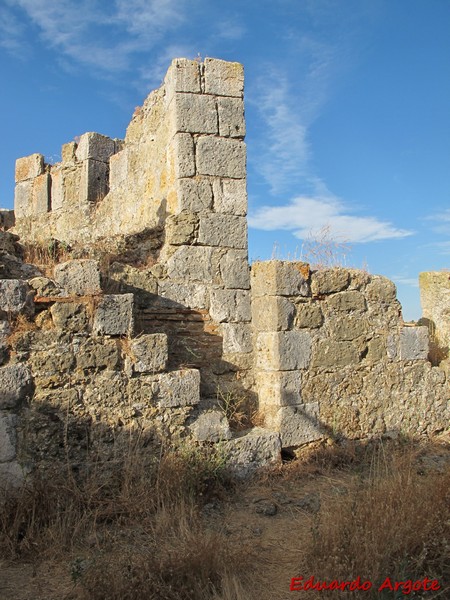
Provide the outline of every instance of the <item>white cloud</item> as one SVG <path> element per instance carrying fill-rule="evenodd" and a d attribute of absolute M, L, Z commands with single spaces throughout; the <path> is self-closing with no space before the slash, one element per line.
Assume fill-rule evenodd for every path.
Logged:
<path fill-rule="evenodd" d="M 446 234 L 450 234 L 450 209 L 443 210 L 444 211 L 427 216 L 425 219 L 432 222 L 437 224 L 432 226 L 432 230 L 437 233 Z"/>
<path fill-rule="evenodd" d="M 391 278 L 394 282 L 400 285 L 404 285 L 409 286 L 415 288 L 419 288 L 419 282 L 417 277 L 415 278 L 411 278 L 393 275 Z"/>
<path fill-rule="evenodd" d="M 349 214 L 348 210 L 338 199 L 331 197 L 322 198 L 301 196 L 293 199 L 289 204 L 282 206 L 264 206 L 257 210 L 254 214 L 249 216 L 249 225 L 255 229 L 266 230 L 285 230 L 290 231 L 298 238 L 303 239 L 318 233 L 325 227 L 329 227 L 331 236 L 352 243 L 368 242 L 385 239 L 400 238 L 412 235 L 413 231 L 397 228 L 388 222 L 382 221 L 375 217 L 368 217 Z"/>

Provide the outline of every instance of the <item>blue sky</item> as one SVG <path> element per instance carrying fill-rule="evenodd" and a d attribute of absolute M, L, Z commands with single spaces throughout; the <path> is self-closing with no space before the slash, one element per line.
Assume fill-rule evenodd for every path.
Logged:
<path fill-rule="evenodd" d="M 151 90 L 159 86 L 172 57 L 209 56 L 242 62 L 245 66 L 249 210 L 249 253 L 251 259 L 302 257 L 314 232 L 329 230 L 332 237 L 350 247 L 345 256 L 346 263 L 395 280 L 406 320 L 421 316 L 417 280 L 419 271 L 444 269 L 450 263 L 450 0 L 226 0 L 0 0 L 0 99 L 2 143 L 0 147 L 0 207 L 12 208 L 15 158 L 41 151 L 50 163 L 60 160 L 60 146 L 89 130 L 115 137 L 122 137 L 133 112 Z"/>

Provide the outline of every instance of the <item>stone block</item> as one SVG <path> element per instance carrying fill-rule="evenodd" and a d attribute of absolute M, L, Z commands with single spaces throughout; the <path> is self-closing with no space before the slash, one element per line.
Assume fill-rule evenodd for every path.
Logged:
<path fill-rule="evenodd" d="M 283 331 L 281 332 L 267 332 L 259 333 L 257 337 L 256 347 L 257 351 L 257 367 L 263 370 L 272 371 L 288 371 L 300 369 L 305 369 L 309 366 L 311 354 L 311 337 L 308 331 Z"/>
<path fill-rule="evenodd" d="M 50 309 L 53 322 L 56 328 L 62 331 L 79 332 L 87 331 L 89 324 L 89 320 L 85 304 L 72 302 L 65 303 L 56 302 Z"/>
<path fill-rule="evenodd" d="M 271 295 L 290 296 L 309 296 L 310 290 L 308 281 L 309 277 L 309 265 L 302 262 L 298 262 L 271 260 L 272 261 L 254 262 L 251 267 L 252 293 L 255 297 Z"/>
<path fill-rule="evenodd" d="M 195 238 L 198 227 L 199 218 L 195 213 L 185 212 L 169 216 L 166 221 L 166 242 L 172 245 L 179 245 L 192 244 Z"/>
<path fill-rule="evenodd" d="M 243 97 L 244 83 L 244 70 L 242 64 L 235 62 L 229 62 L 212 58 L 205 58 L 204 67 L 205 93 L 221 96 Z"/>
<path fill-rule="evenodd" d="M 260 411 L 264 412 L 265 408 L 270 407 L 276 407 L 302 404 L 301 389 L 301 371 L 258 371 L 256 377 L 256 384 L 258 392 L 259 404 Z"/>
<path fill-rule="evenodd" d="M 200 399 L 200 372 L 195 369 L 184 369 L 158 375 L 156 381 L 157 385 L 156 398 L 159 408 L 173 408 L 183 406 L 193 406 L 199 403 Z"/>
<path fill-rule="evenodd" d="M 32 189 L 32 206 L 31 210 L 34 215 L 44 214 L 50 211 L 50 200 L 51 178 L 49 173 L 45 173 L 40 175 L 34 179 Z"/>
<path fill-rule="evenodd" d="M 117 283 L 120 289 L 118 291 L 123 292 L 130 291 L 130 287 L 137 296 L 141 295 L 148 304 L 148 294 L 156 295 L 158 287 L 157 279 L 149 269 L 140 269 L 123 263 L 115 262 L 109 266 L 108 278 Z"/>
<path fill-rule="evenodd" d="M 194 143 L 191 134 L 187 133 L 176 133 L 173 138 L 173 147 L 175 154 L 175 174 L 177 178 L 183 178 L 195 176 L 196 170 L 195 164 Z"/>
<path fill-rule="evenodd" d="M 100 279 L 100 274 L 98 261 L 90 259 L 77 259 L 58 264 L 54 269 L 54 279 L 64 290 L 69 295 L 80 295 L 80 296 L 97 294 L 101 292 Z"/>
<path fill-rule="evenodd" d="M 209 296 L 207 288 L 205 285 L 197 283 L 176 283 L 169 280 L 160 280 L 158 283 L 158 294 L 162 297 L 167 299 L 183 307 L 195 309 L 204 309 L 208 307 L 209 301 Z"/>
<path fill-rule="evenodd" d="M 7 230 L 15 226 L 15 217 L 14 210 L 0 208 L 0 228 Z"/>
<path fill-rule="evenodd" d="M 31 374 L 29 368 L 22 364 L 12 364 L 0 368 L 0 409 L 10 408 L 14 408 L 27 399 L 31 394 L 33 390 L 33 386 Z"/>
<path fill-rule="evenodd" d="M 166 370 L 168 359 L 168 346 L 167 335 L 163 333 L 157 333 L 155 334 L 144 334 L 132 340 L 130 344 L 130 348 L 133 360 L 133 368 L 135 372 L 140 373 L 148 372 L 151 373 L 160 372 Z"/>
<path fill-rule="evenodd" d="M 255 330 L 271 332 L 288 330 L 292 328 L 295 311 L 295 305 L 284 297 L 274 296 L 268 296 L 266 297 L 254 297 L 252 303 L 252 319 Z"/>
<path fill-rule="evenodd" d="M 200 81 L 200 65 L 197 61 L 185 59 L 174 59 L 165 77 L 164 83 L 167 95 L 171 98 L 175 92 L 188 92 L 199 93 L 201 92 Z"/>
<path fill-rule="evenodd" d="M 248 353 L 252 351 L 252 331 L 250 325 L 241 323 L 222 323 L 221 328 L 221 333 L 223 337 L 223 354 Z"/>
<path fill-rule="evenodd" d="M 82 162 L 79 196 L 80 202 L 90 202 L 95 203 L 103 199 L 109 191 L 109 164 L 93 159 L 88 159 Z"/>
<path fill-rule="evenodd" d="M 21 487 L 24 483 L 26 472 L 17 461 L 12 461 L 0 464 L 0 489 L 2 492 L 3 497 L 7 497 L 5 492 L 9 493 Z"/>
<path fill-rule="evenodd" d="M 366 304 L 364 296 L 360 291 L 345 291 L 330 296 L 327 301 L 327 305 L 332 309 L 341 312 L 345 312 L 362 311 L 366 309 Z"/>
<path fill-rule="evenodd" d="M 217 322 L 251 322 L 251 302 L 249 292 L 240 290 L 215 290 L 211 290 L 210 307 L 210 314 L 212 319 Z"/>
<path fill-rule="evenodd" d="M 0 279 L 0 317 L 15 316 L 19 314 L 32 315 L 34 312 L 34 307 L 33 298 L 34 294 L 27 282 L 17 279 Z"/>
<path fill-rule="evenodd" d="M 209 410 L 207 411 L 202 411 L 189 426 L 191 434 L 194 440 L 200 442 L 218 442 L 224 440 L 229 440 L 232 436 L 228 421 L 224 413 L 218 410 Z"/>
<path fill-rule="evenodd" d="M 218 121 L 215 101 L 213 97 L 205 95 L 185 93 L 177 93 L 174 98 L 175 106 L 175 128 L 177 132 L 200 133 L 218 134 Z"/>
<path fill-rule="evenodd" d="M 286 448 L 293 447 L 312 442 L 323 438 L 325 433 L 321 430 L 319 418 L 319 403 L 309 403 L 296 406 L 288 406 L 282 407 L 272 414 L 267 414 L 265 421 L 267 427 L 275 429 L 280 433 L 282 448 Z"/>
<path fill-rule="evenodd" d="M 397 292 L 395 284 L 387 278 L 380 276 L 371 276 L 371 280 L 366 287 L 365 292 L 366 298 L 371 302 L 379 303 L 380 302 L 387 303 L 395 301 Z"/>
<path fill-rule="evenodd" d="M 218 109 L 219 125 L 219 135 L 225 137 L 244 138 L 246 131 L 244 115 L 244 106 L 243 99 L 231 97 L 220 97 L 217 104 Z"/>
<path fill-rule="evenodd" d="M 72 165 L 77 161 L 76 156 L 77 146 L 76 142 L 68 142 L 70 143 L 63 144 L 61 149 L 62 163 L 68 165 Z"/>
<path fill-rule="evenodd" d="M 116 190 L 122 183 L 126 182 L 128 174 L 128 149 L 124 148 L 122 151 L 118 152 L 110 157 L 109 168 L 109 186 L 111 190 Z"/>
<path fill-rule="evenodd" d="M 71 166 L 67 166 L 56 165 L 51 167 L 51 210 L 54 211 L 64 208 L 79 208 L 81 177 L 83 169 L 83 163 Z"/>
<path fill-rule="evenodd" d="M 324 317 L 320 306 L 316 303 L 301 303 L 297 305 L 297 310 L 295 320 L 295 326 L 298 328 L 304 328 L 313 329 L 321 327 L 324 321 Z"/>
<path fill-rule="evenodd" d="M 110 156 L 114 154 L 115 150 L 115 144 L 113 139 L 95 132 L 87 132 L 81 136 L 75 153 L 78 161 L 84 161 L 88 159 L 93 159 L 108 164 Z"/>
<path fill-rule="evenodd" d="M 42 154 L 37 153 L 17 159 L 15 167 L 15 181 L 16 183 L 35 178 L 36 177 L 44 173 L 44 157 Z"/>
<path fill-rule="evenodd" d="M 228 467 L 237 477 L 244 478 L 249 476 L 259 469 L 270 465 L 281 464 L 281 442 L 279 433 L 260 428 L 253 428 L 251 431 L 240 434 L 239 436 L 223 444 L 222 448 L 227 458 L 227 463 Z"/>
<path fill-rule="evenodd" d="M 134 321 L 133 316 L 133 294 L 124 294 L 122 295 L 105 295 L 101 300 L 95 313 L 93 327 L 93 331 L 98 335 L 104 335 L 123 336 L 132 334 Z"/>
<path fill-rule="evenodd" d="M 423 272 L 419 274 L 420 294 L 423 316 L 428 321 L 433 336 L 433 340 L 443 351 L 450 346 L 450 273 L 443 271 L 437 272 Z"/>
<path fill-rule="evenodd" d="M 247 212 L 247 198 L 246 179 L 216 179 L 213 184 L 214 196 L 214 211 L 220 213 L 242 216 L 246 216 Z"/>
<path fill-rule="evenodd" d="M 313 367 L 326 368 L 336 368 L 358 364 L 360 360 L 360 353 L 358 347 L 352 341 L 340 341 L 325 339 L 319 342 L 314 350 L 312 363 Z"/>
<path fill-rule="evenodd" d="M 240 250 L 230 249 L 221 257 L 219 264 L 220 273 L 224 286 L 231 289 L 241 289 L 248 290 L 250 287 L 250 271 L 248 261 L 247 250 Z"/>
<path fill-rule="evenodd" d="M 194 178 L 177 179 L 177 184 L 178 212 L 186 211 L 196 213 L 206 211 L 212 208 L 213 196 L 212 187 L 210 181 L 206 179 L 198 176 Z"/>
<path fill-rule="evenodd" d="M 167 262 L 167 274 L 170 279 L 175 280 L 179 280 L 182 282 L 196 281 L 204 283 L 211 283 L 213 278 L 212 269 L 212 259 L 214 248 L 193 246 L 180 246 Z"/>
<path fill-rule="evenodd" d="M 82 371 L 92 370 L 96 371 L 107 370 L 111 372 L 115 370 L 119 367 L 121 362 L 120 349 L 115 340 L 108 340 L 102 339 L 99 341 L 89 337 L 81 339 L 85 341 L 82 341 L 78 338 L 74 338 L 73 345 L 74 354 L 76 359 L 76 368 Z"/>
<path fill-rule="evenodd" d="M 368 333 L 369 331 L 369 324 L 363 317 L 350 315 L 349 316 L 340 320 L 338 319 L 331 319 L 330 324 L 331 331 L 330 336 L 336 340 L 345 341 L 354 340 Z"/>
<path fill-rule="evenodd" d="M 29 280 L 28 282 L 30 286 L 35 292 L 36 296 L 47 296 L 45 297 L 56 296 L 54 297 L 60 296 L 62 292 L 62 288 L 59 286 L 52 280 L 46 277 L 40 276 L 36 276 Z"/>
<path fill-rule="evenodd" d="M 33 180 L 25 180 L 17 183 L 15 187 L 14 196 L 14 208 L 15 218 L 18 219 L 24 218 L 30 216 L 32 213 L 32 200 Z"/>
<path fill-rule="evenodd" d="M 334 293 L 345 290 L 348 286 L 350 282 L 350 275 L 348 270 L 341 268 L 335 268 L 331 269 L 326 269 L 313 272 L 311 276 L 311 291 L 313 296 L 317 296 Z"/>
<path fill-rule="evenodd" d="M 196 159 L 197 169 L 199 174 L 238 179 L 243 179 L 246 175 L 246 152 L 245 143 L 239 140 L 209 136 L 205 137 L 203 136 L 198 138 L 197 145 Z"/>
<path fill-rule="evenodd" d="M 213 213 L 200 215 L 198 235 L 197 243 L 211 246 L 243 249 L 247 249 L 247 222 L 245 217 L 230 215 L 225 215 Z"/>
<path fill-rule="evenodd" d="M 17 447 L 16 430 L 17 416 L 0 411 L 0 463 L 8 462 L 16 458 Z"/>
<path fill-rule="evenodd" d="M 8 358 L 8 337 L 11 332 L 10 324 L 6 321 L 0 321 L 0 365 L 4 364 Z"/>
<path fill-rule="evenodd" d="M 400 332 L 400 360 L 425 360 L 428 358 L 429 346 L 429 337 L 428 328 L 425 326 L 421 326 L 417 327 L 404 327 Z"/>

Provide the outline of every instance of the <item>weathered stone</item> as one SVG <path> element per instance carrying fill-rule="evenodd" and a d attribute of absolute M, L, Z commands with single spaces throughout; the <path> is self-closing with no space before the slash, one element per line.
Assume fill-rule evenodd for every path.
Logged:
<path fill-rule="evenodd" d="M 1 410 L 0 415 L 0 463 L 8 462 L 15 459 L 17 450 L 16 428 L 17 420 L 17 416 L 2 412 Z"/>
<path fill-rule="evenodd" d="M 173 245 L 184 245 L 191 244 L 195 238 L 198 225 L 198 216 L 195 214 L 187 212 L 183 212 L 179 214 L 169 216 L 166 221 L 166 238 L 167 242 Z"/>
<path fill-rule="evenodd" d="M 158 375 L 156 379 L 157 385 L 156 399 L 160 408 L 171 408 L 183 406 L 193 406 L 199 403 L 200 399 L 200 372 L 195 369 L 184 369 Z"/>
<path fill-rule="evenodd" d="M 93 327 L 94 334 L 102 335 L 118 335 L 120 336 L 132 334 L 134 321 L 133 316 L 133 294 L 123 294 L 121 295 L 105 295 L 101 300 L 95 313 Z"/>
<path fill-rule="evenodd" d="M 385 277 L 377 276 L 372 276 L 370 283 L 366 287 L 365 292 L 366 298 L 372 302 L 390 302 L 396 300 L 396 287 L 394 283 Z"/>
<path fill-rule="evenodd" d="M 360 311 L 365 310 L 366 306 L 364 295 L 360 292 L 356 291 L 347 291 L 335 294 L 329 297 L 327 301 L 328 306 L 333 309 L 338 311 L 345 312 Z"/>
<path fill-rule="evenodd" d="M 122 263 L 115 262 L 110 265 L 108 275 L 109 279 L 117 283 L 120 289 L 118 291 L 124 292 L 132 288 L 133 292 L 138 295 L 145 296 L 145 293 L 156 295 L 158 287 L 157 279 L 156 278 L 149 269 L 141 269 Z"/>
<path fill-rule="evenodd" d="M 195 163 L 194 144 L 192 136 L 188 133 L 177 133 L 172 140 L 176 158 L 175 167 L 175 173 L 177 178 L 183 178 L 195 176 Z"/>
<path fill-rule="evenodd" d="M 173 60 L 164 80 L 165 87 L 169 95 L 169 98 L 172 98 L 174 92 L 189 92 L 200 93 L 200 64 L 196 61 L 183 58 Z"/>
<path fill-rule="evenodd" d="M 89 323 L 86 307 L 83 303 L 55 303 L 50 309 L 53 321 L 56 328 L 64 331 L 79 332 L 87 330 Z"/>
<path fill-rule="evenodd" d="M 256 380 L 260 411 L 268 407 L 281 406 L 297 405 L 302 403 L 301 390 L 301 371 L 261 371 L 257 373 Z"/>
<path fill-rule="evenodd" d="M 89 159 L 93 159 L 96 161 L 100 161 L 104 163 L 108 163 L 110 156 L 114 154 L 115 150 L 115 144 L 113 139 L 95 132 L 88 132 L 81 136 L 75 153 L 78 161 L 83 161 Z"/>
<path fill-rule="evenodd" d="M 223 339 L 223 350 L 224 354 L 247 353 L 252 351 L 252 346 L 251 327 L 248 325 L 240 323 L 222 323 L 221 328 Z"/>
<path fill-rule="evenodd" d="M 177 132 L 202 133 L 209 133 L 214 134 L 218 133 L 218 121 L 215 101 L 213 97 L 199 94 L 179 93 L 175 95 L 175 127 Z"/>
<path fill-rule="evenodd" d="M 220 97 L 218 100 L 219 136 L 230 137 L 243 138 L 246 132 L 244 116 L 244 104 L 242 98 Z"/>
<path fill-rule="evenodd" d="M 15 407 L 20 403 L 26 400 L 31 395 L 33 388 L 31 373 L 28 367 L 22 364 L 12 364 L 0 368 L 0 409 L 11 408 Z"/>
<path fill-rule="evenodd" d="M 105 197 L 109 190 L 109 168 L 107 163 L 92 159 L 83 160 L 80 180 L 79 195 L 79 199 L 81 203 L 86 202 L 96 203 Z"/>
<path fill-rule="evenodd" d="M 216 246 L 243 249 L 247 249 L 247 223 L 245 218 L 232 215 L 225 215 L 213 213 L 200 215 L 198 237 L 198 243 L 211 246 Z"/>
<path fill-rule="evenodd" d="M 56 349 L 35 351 L 31 353 L 29 361 L 34 377 L 46 377 L 56 375 L 59 377 L 62 373 L 67 373 L 73 369 L 75 360 L 74 355 L 70 348 L 65 345 L 60 345 L 55 348 Z"/>
<path fill-rule="evenodd" d="M 224 254 L 219 263 L 220 274 L 225 287 L 231 289 L 241 289 L 248 290 L 250 287 L 250 272 L 248 263 L 247 252 L 246 250 L 240 250 L 230 249 Z"/>
<path fill-rule="evenodd" d="M 75 337 L 73 348 L 76 360 L 76 367 L 82 371 L 89 370 L 102 370 L 115 371 L 120 365 L 120 350 L 117 344 L 114 340 L 102 340 L 98 342 L 89 338 L 85 342 L 75 343 L 79 341 Z"/>
<path fill-rule="evenodd" d="M 0 464 L 0 490 L 10 493 L 12 490 L 16 490 L 22 486 L 25 480 L 26 472 L 17 461 L 12 461 Z M 5 492 L 2 497 L 8 497 Z"/>
<path fill-rule="evenodd" d="M 99 264 L 96 260 L 86 259 L 79 259 L 57 264 L 54 269 L 54 279 L 64 290 L 69 295 L 91 295 L 101 293 Z"/>
<path fill-rule="evenodd" d="M 14 279 L 9 279 L 7 280 L 0 280 L 0 316 L 15 316 L 19 314 L 31 315 L 34 313 L 33 292 L 28 284 L 22 280 Z"/>
<path fill-rule="evenodd" d="M 168 359 L 168 348 L 167 335 L 163 333 L 157 333 L 155 334 L 144 334 L 132 340 L 130 344 L 130 348 L 133 360 L 133 368 L 135 372 L 140 373 L 148 372 L 153 373 L 166 370 Z"/>
<path fill-rule="evenodd" d="M 208 175 L 238 179 L 246 178 L 246 153 L 245 142 L 238 140 L 208 136 L 206 137 L 200 136 L 197 141 L 196 162 L 199 175 Z"/>
<path fill-rule="evenodd" d="M 309 273 L 309 265 L 302 262 L 292 262 L 286 261 L 273 260 L 262 262 L 254 262 L 251 269 L 252 283 L 252 292 L 255 297 L 269 295 L 292 296 L 308 296 L 310 292 L 308 283 Z"/>
<path fill-rule="evenodd" d="M 274 296 L 268 296 L 266 297 L 259 297 L 253 298 L 252 305 L 252 321 L 254 326 L 257 331 L 265 331 L 270 332 L 287 330 L 291 329 L 295 312 L 295 305 L 284 297 Z"/>
<path fill-rule="evenodd" d="M 8 358 L 8 337 L 11 331 L 9 323 L 5 321 L 0 321 L 0 365 L 4 364 Z"/>
<path fill-rule="evenodd" d="M 311 280 L 311 291 L 314 296 L 333 293 L 341 291 L 347 288 L 349 284 L 350 278 L 348 270 L 340 268 L 330 269 L 316 271 L 312 273 Z"/>
<path fill-rule="evenodd" d="M 33 186 L 32 184 L 32 180 L 26 180 L 16 184 L 14 194 L 14 211 L 16 219 L 20 219 L 28 217 L 32 214 L 32 190 Z"/>
<path fill-rule="evenodd" d="M 331 321 L 331 325 L 332 331 L 331 335 L 333 339 L 346 341 L 347 340 L 354 340 L 368 332 L 368 324 L 365 319 L 358 317 L 354 317 L 351 315 L 342 320 Z"/>
<path fill-rule="evenodd" d="M 0 229 L 3 229 L 2 228 L 7 230 L 13 227 L 15 223 L 15 219 L 14 210 L 0 208 Z"/>
<path fill-rule="evenodd" d="M 279 433 L 260 428 L 255 428 L 250 431 L 241 434 L 237 437 L 223 444 L 223 451 L 227 458 L 227 463 L 230 470 L 238 477 L 243 478 L 250 476 L 257 470 L 264 467 L 281 463 L 281 445 Z"/>
<path fill-rule="evenodd" d="M 209 410 L 201 412 L 189 426 L 193 439 L 200 442 L 218 442 L 224 440 L 229 440 L 232 436 L 227 418 L 224 413 L 218 410 Z"/>
<path fill-rule="evenodd" d="M 32 189 L 32 204 L 31 211 L 33 215 L 46 214 L 50 209 L 50 194 L 51 178 L 49 173 L 45 173 L 40 175 L 34 179 Z"/>
<path fill-rule="evenodd" d="M 428 328 L 424 326 L 417 327 L 404 327 L 400 332 L 400 360 L 427 360 L 429 349 L 429 343 Z"/>
<path fill-rule="evenodd" d="M 423 316 L 427 321 L 430 331 L 432 341 L 440 348 L 448 353 L 448 349 L 450 345 L 450 273 L 442 271 L 440 272 L 424 272 L 419 274 L 420 293 Z"/>
<path fill-rule="evenodd" d="M 214 209 L 216 212 L 241 216 L 246 216 L 247 212 L 247 198 L 246 179 L 215 179 L 213 183 L 214 197 Z"/>
<path fill-rule="evenodd" d="M 72 165 L 77 159 L 76 158 L 77 143 L 73 141 L 62 145 L 61 152 L 62 161 L 63 163 Z"/>
<path fill-rule="evenodd" d="M 203 309 L 207 308 L 209 301 L 209 294 L 205 285 L 197 283 L 175 283 L 168 280 L 158 281 L 158 294 L 164 298 L 166 298 L 184 307 L 196 309 Z"/>
<path fill-rule="evenodd" d="M 204 65 L 205 93 L 209 94 L 213 94 L 221 96 L 233 96 L 241 98 L 243 96 L 244 82 L 244 72 L 243 67 L 240 63 L 226 61 L 210 58 L 205 58 Z"/>
<path fill-rule="evenodd" d="M 129 155 L 127 147 L 121 151 L 115 154 L 110 157 L 109 165 L 110 169 L 109 174 L 109 186 L 112 191 L 114 191 L 122 185 L 127 180 L 129 160 L 128 159 Z"/>
<path fill-rule="evenodd" d="M 210 313 L 213 320 L 217 322 L 249 322 L 251 319 L 251 305 L 249 292 L 245 291 L 230 289 L 232 290 L 211 290 L 210 305 Z"/>
<path fill-rule="evenodd" d="M 353 342 L 337 341 L 333 339 L 324 339 L 318 343 L 313 353 L 313 357 L 312 366 L 325 368 L 342 367 L 348 365 L 353 365 L 358 363 L 360 359 L 360 353 L 357 346 Z"/>
<path fill-rule="evenodd" d="M 36 295 L 40 297 L 59 296 L 61 295 L 62 289 L 61 287 L 56 285 L 54 281 L 46 277 L 40 276 L 31 278 L 28 282 L 31 288 L 35 291 Z"/>
<path fill-rule="evenodd" d="M 366 359 L 370 362 L 377 363 L 381 361 L 387 357 L 386 340 L 384 336 L 374 336 L 368 343 L 368 351 Z"/>
<path fill-rule="evenodd" d="M 182 246 L 171 256 L 167 263 L 167 274 L 172 280 L 191 281 L 197 281 L 205 283 L 212 283 L 212 258 L 213 248 L 203 247 Z"/>
<path fill-rule="evenodd" d="M 44 155 L 36 153 L 31 155 L 17 159 L 15 169 L 15 179 L 16 183 L 26 180 L 32 179 L 40 175 L 44 172 Z"/>
<path fill-rule="evenodd" d="M 261 369 L 269 371 L 281 371 L 301 369 L 306 369 L 309 365 L 311 353 L 311 338 L 309 332 L 303 331 L 284 331 L 280 332 L 264 332 L 258 334 L 256 346 L 257 350 L 257 366 Z"/>
<path fill-rule="evenodd" d="M 198 176 L 194 178 L 186 178 L 177 180 L 178 189 L 177 193 L 178 201 L 178 211 L 200 212 L 209 210 L 212 206 L 213 198 L 212 186 L 209 180 Z"/>
<path fill-rule="evenodd" d="M 321 430 L 319 418 L 319 403 L 309 403 L 296 406 L 287 406 L 281 407 L 272 413 L 268 412 L 266 419 L 266 426 L 277 430 L 280 434 L 281 440 L 281 444 L 283 448 L 294 447 L 324 438 L 324 434 Z"/>
<path fill-rule="evenodd" d="M 309 304 L 301 303 L 297 305 L 297 309 L 295 321 L 295 326 L 298 328 L 308 328 L 313 329 L 321 327 L 324 321 L 323 314 L 319 304 L 315 303 Z"/>

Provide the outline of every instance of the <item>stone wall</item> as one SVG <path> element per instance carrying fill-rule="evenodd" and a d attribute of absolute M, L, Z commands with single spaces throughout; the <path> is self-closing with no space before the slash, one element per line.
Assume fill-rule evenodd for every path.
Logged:
<path fill-rule="evenodd" d="M 420 291 L 423 316 L 422 322 L 428 326 L 430 335 L 431 359 L 435 364 L 440 364 L 448 369 L 449 361 L 450 331 L 450 272 L 422 272 L 419 277 Z"/>

